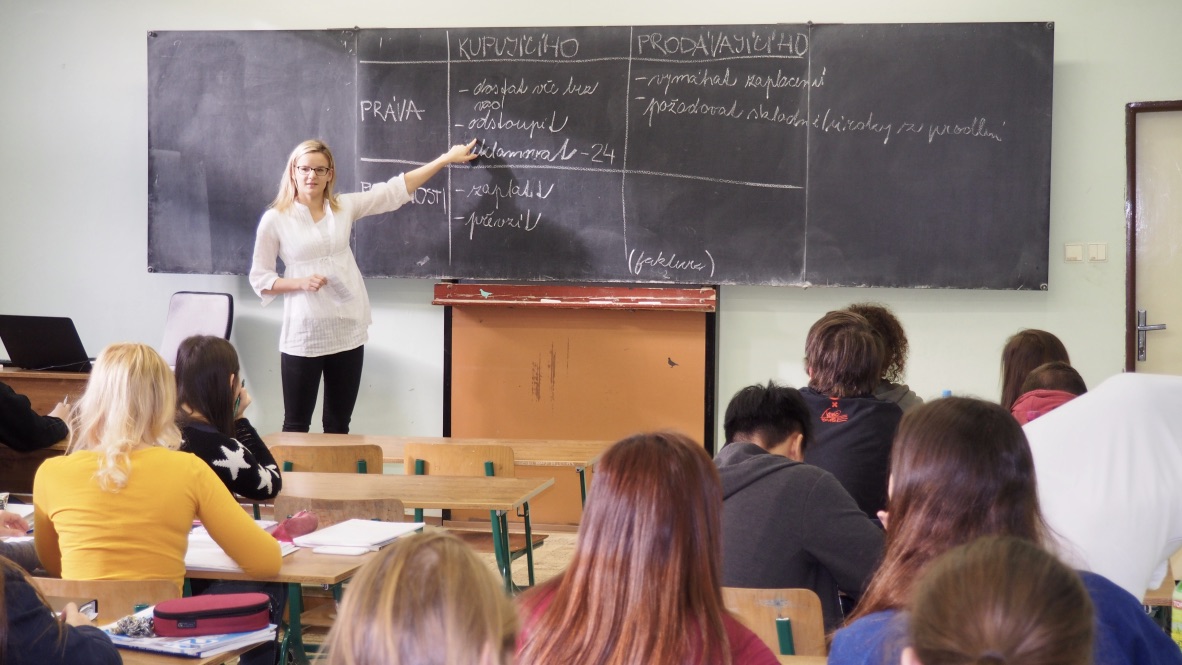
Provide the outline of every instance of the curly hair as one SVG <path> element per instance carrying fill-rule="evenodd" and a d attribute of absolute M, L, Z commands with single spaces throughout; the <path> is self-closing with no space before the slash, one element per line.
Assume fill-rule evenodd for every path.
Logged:
<path fill-rule="evenodd" d="M 845 310 L 860 315 L 867 320 L 883 341 L 884 355 L 881 378 L 890 382 L 897 382 L 903 377 L 909 350 L 909 343 L 901 323 L 887 307 L 878 303 L 867 302 L 852 304 Z"/>

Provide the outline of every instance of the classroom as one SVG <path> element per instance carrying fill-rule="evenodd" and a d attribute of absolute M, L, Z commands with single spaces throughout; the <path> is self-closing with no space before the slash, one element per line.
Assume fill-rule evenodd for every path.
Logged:
<path fill-rule="evenodd" d="M 333 27 L 404 27 L 572 25 L 646 25 L 801 22 L 852 23 L 1050 21 L 1056 22 L 1048 292 L 727 286 L 721 289 L 718 400 L 723 403 L 739 387 L 771 377 L 792 385 L 804 384 L 803 347 L 807 327 L 823 313 L 855 301 L 878 300 L 893 309 L 907 328 L 912 350 L 906 380 L 922 398 L 943 392 L 997 398 L 998 358 L 1004 339 L 1021 327 L 1044 328 L 1060 336 L 1089 386 L 1121 371 L 1124 359 L 1124 104 L 1182 98 L 1182 48 L 1173 32 L 1182 24 L 1182 6 L 1169 2 L 933 2 L 768 3 L 744 0 L 725 6 L 695 1 L 672 8 L 663 3 L 448 2 L 445 7 L 345 1 L 335 3 L 125 2 L 76 3 L 57 0 L 29 4 L 6 1 L 0 43 L 8 102 L 0 107 L 1 132 L 8 150 L 6 179 L 18 194 L 9 206 L 0 251 L 0 311 L 73 317 L 90 354 L 119 339 L 160 343 L 169 295 L 178 290 L 225 291 L 236 296 L 234 335 L 255 400 L 254 417 L 261 431 L 277 431 L 282 415 L 276 342 L 282 307 L 262 307 L 243 276 L 151 274 L 146 271 L 147 108 L 145 35 L 149 30 L 314 29 Z M 439 435 L 442 425 L 443 308 L 430 305 L 432 280 L 369 279 L 374 318 L 353 432 Z M 1061 260 L 1064 243 L 1107 243 L 1107 262 L 1068 264 Z"/>

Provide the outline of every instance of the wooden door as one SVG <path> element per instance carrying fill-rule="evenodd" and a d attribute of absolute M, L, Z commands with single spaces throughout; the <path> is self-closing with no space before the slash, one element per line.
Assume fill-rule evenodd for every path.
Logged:
<path fill-rule="evenodd" d="M 1129 103 L 1126 114 L 1128 179 L 1127 192 L 1127 302 L 1126 371 L 1182 375 L 1182 101 Z"/>

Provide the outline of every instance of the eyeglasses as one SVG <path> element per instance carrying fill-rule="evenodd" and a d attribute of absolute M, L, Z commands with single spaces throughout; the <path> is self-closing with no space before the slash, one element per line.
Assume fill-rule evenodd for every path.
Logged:
<path fill-rule="evenodd" d="M 327 167 L 312 167 L 300 165 L 296 165 L 295 169 L 299 175 L 306 177 L 314 173 L 314 174 L 320 177 L 324 177 L 329 173 L 331 169 Z"/>

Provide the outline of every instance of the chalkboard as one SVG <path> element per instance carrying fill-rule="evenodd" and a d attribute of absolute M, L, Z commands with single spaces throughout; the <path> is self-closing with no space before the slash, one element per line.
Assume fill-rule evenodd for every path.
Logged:
<path fill-rule="evenodd" d="M 355 226 L 354 253 L 367 276 L 699 284 L 844 285 L 1018 289 L 1047 288 L 1053 25 L 1040 23 L 495 28 L 149 33 L 149 271 L 246 274 L 257 221 L 276 191 L 288 152 L 305 137 L 324 138 L 337 157 L 337 192 L 358 191 L 433 159 L 452 144 L 480 137 L 480 160 L 436 175 L 402 210 L 363 219 Z"/>

